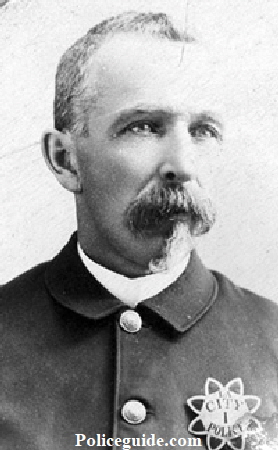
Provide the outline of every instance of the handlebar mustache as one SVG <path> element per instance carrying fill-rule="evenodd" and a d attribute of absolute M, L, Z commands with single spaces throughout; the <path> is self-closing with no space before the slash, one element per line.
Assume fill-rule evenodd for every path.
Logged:
<path fill-rule="evenodd" d="M 129 228 L 135 232 L 140 233 L 146 233 L 154 231 L 159 226 L 171 221 L 183 221 L 189 224 L 191 233 L 196 236 L 205 233 L 211 228 L 215 221 L 216 215 L 213 203 L 209 196 L 196 179 L 182 183 L 171 183 L 163 185 L 153 181 L 148 184 L 139 194 L 136 199 L 132 202 L 127 211 L 127 216 Z"/>

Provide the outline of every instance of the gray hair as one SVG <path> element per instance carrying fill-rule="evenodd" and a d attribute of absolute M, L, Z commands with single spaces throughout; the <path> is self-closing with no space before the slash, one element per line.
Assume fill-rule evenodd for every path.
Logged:
<path fill-rule="evenodd" d="M 88 31 L 86 35 L 77 40 L 62 56 L 57 68 L 56 77 L 56 84 L 54 106 L 54 120 L 55 128 L 59 131 L 69 130 L 84 136 L 88 135 L 87 124 L 85 118 L 93 102 L 92 87 L 90 94 L 84 81 L 88 70 L 88 62 L 93 53 L 99 48 L 108 36 L 112 36 L 118 33 L 125 32 L 144 34 L 163 39 L 167 39 L 172 41 L 189 42 L 195 40 L 189 36 L 179 32 L 172 24 L 167 15 L 163 13 L 140 13 L 132 11 L 128 11 L 119 15 L 109 18 L 96 25 Z"/>

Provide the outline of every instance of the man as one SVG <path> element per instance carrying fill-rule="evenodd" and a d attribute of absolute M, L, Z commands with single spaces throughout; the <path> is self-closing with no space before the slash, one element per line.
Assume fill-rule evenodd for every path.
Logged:
<path fill-rule="evenodd" d="M 218 97 L 219 81 L 214 57 L 199 43 L 179 33 L 164 14 L 139 14 L 130 12 L 107 20 L 93 28 L 63 55 L 57 71 L 55 105 L 55 129 L 44 134 L 41 144 L 47 164 L 60 183 L 75 195 L 78 229 L 58 256 L 24 274 L 2 288 L 3 320 L 3 364 L 1 394 L 1 449 L 62 450 L 78 447 L 109 446 L 128 448 L 187 446 L 215 449 L 243 449 L 275 440 L 275 415 L 277 411 L 277 391 L 278 309 L 273 303 L 235 285 L 222 275 L 204 268 L 194 249 L 196 237 L 209 231 L 215 220 L 215 208 L 207 189 L 217 164 L 223 137 L 223 100 Z"/>

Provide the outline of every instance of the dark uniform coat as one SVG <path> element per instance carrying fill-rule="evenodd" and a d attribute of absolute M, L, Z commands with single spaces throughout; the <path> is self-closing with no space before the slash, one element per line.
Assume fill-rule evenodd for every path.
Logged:
<path fill-rule="evenodd" d="M 244 387 L 244 394 L 259 397 L 262 403 L 254 416 L 266 418 L 274 417 L 278 409 L 278 306 L 271 302 L 235 285 L 221 274 L 207 270 L 194 251 L 187 269 L 178 280 L 157 295 L 139 304 L 134 312 L 102 287 L 87 270 L 78 256 L 75 234 L 59 255 L 50 262 L 39 265 L 1 288 L 1 325 L 0 450 L 70 450 L 76 448 L 78 434 L 82 448 L 92 447 L 93 439 L 107 438 L 156 437 L 169 442 L 171 438 L 181 439 L 180 446 L 189 445 L 193 436 L 187 429 L 198 412 L 192 410 L 186 401 L 195 396 L 205 396 L 206 379 L 211 378 L 224 386 L 232 380 L 240 378 Z M 207 416 L 214 410 L 213 402 L 207 404 Z M 223 449 L 230 448 L 228 444 L 223 445 L 223 429 L 219 441 Z M 206 448 L 206 435 L 202 444 L 201 448 Z M 166 448 L 156 444 L 151 448 Z M 226 423 L 232 423 L 226 415 Z"/>

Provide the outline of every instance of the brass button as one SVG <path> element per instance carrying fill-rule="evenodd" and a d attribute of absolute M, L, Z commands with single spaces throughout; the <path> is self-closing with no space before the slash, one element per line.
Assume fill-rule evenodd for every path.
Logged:
<path fill-rule="evenodd" d="M 123 406 L 121 412 L 123 418 L 127 423 L 132 424 L 139 424 L 143 422 L 145 420 L 146 416 L 146 409 L 143 403 L 137 400 L 128 400 Z"/>
<path fill-rule="evenodd" d="M 142 326 L 142 322 L 141 318 L 139 314 L 133 310 L 127 310 L 121 314 L 120 319 L 120 324 L 121 328 L 127 332 L 132 333 L 138 332 L 141 328 Z"/>

